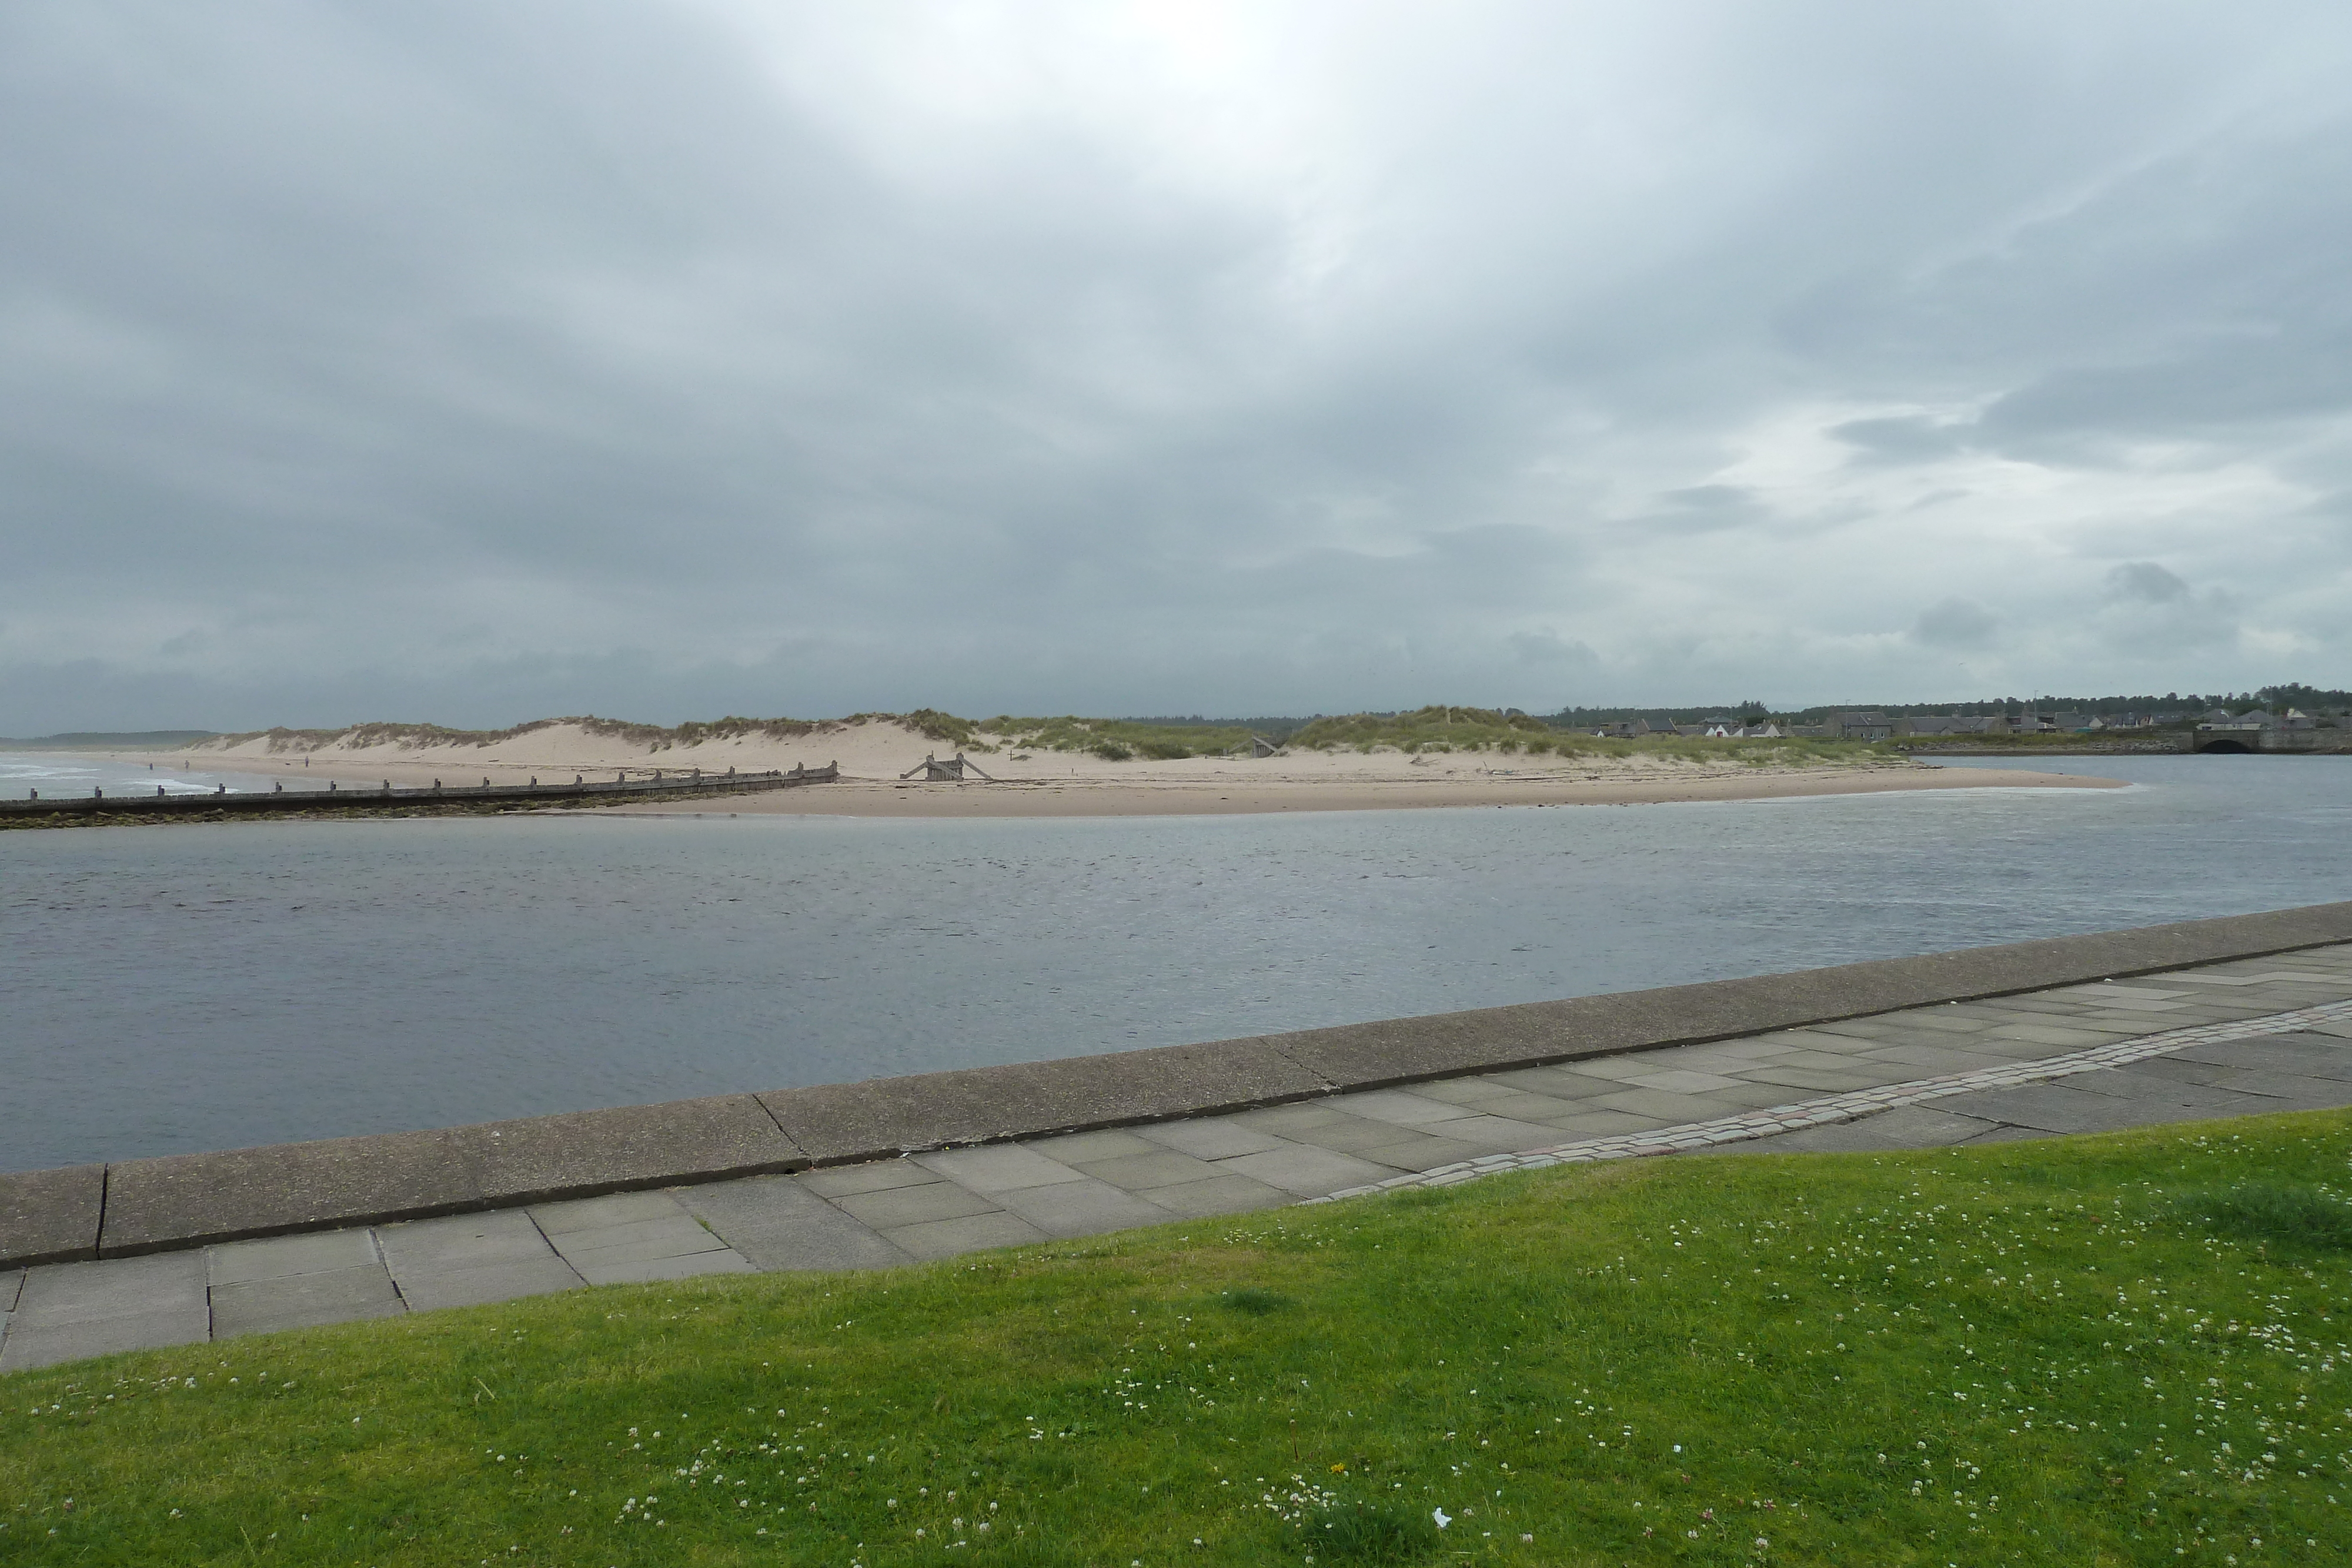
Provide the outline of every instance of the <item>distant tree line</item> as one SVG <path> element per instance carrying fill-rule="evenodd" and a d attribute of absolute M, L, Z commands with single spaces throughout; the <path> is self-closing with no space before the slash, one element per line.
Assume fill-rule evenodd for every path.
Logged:
<path fill-rule="evenodd" d="M 2053 695 L 1987 697 L 1971 702 L 1907 704 L 1861 700 L 1815 706 L 1799 710 L 1774 710 L 1759 700 L 1688 707 L 1568 706 L 1546 719 L 1565 727 L 1598 727 L 1638 718 L 1691 724 L 1719 716 L 1807 725 L 1838 713 L 1874 710 L 1894 716 L 1980 715 L 2065 712 L 2104 716 L 2126 713 L 2178 712 L 2192 716 L 2218 706 L 2235 712 L 2259 707 L 2279 712 L 2291 706 L 2307 713 L 2352 707 L 2352 691 L 2324 689 L 2287 682 L 2250 692 L 2182 693 L 2078 696 Z"/>
<path fill-rule="evenodd" d="M 2183 692 L 2094 696 L 1990 696 L 1972 701 L 1910 704 L 1864 700 L 1819 705 L 1796 710 L 1775 709 L 1760 699 L 1689 706 L 1591 706 L 1573 705 L 1537 717 L 1557 727 L 1584 729 L 1642 719 L 1654 723 L 1695 724 L 1720 717 L 1752 723 L 1813 724 L 1839 712 L 1876 711 L 1893 716 L 1981 715 L 2063 712 L 2102 716 L 2178 712 L 2191 716 L 2217 707 L 2240 712 L 2258 707 L 2278 712 L 2292 707 L 2309 713 L 2352 709 L 2352 692 L 2284 682 L 2248 692 Z M 1246 730 L 1279 743 L 1313 723 L 1333 716 L 1375 719 L 1398 718 L 1405 710 L 1367 710 L 1359 714 L 1217 718 L 1202 715 L 1132 716 L 1115 721 L 1128 725 Z M 1517 709 L 1499 709 L 1500 716 L 1516 716 Z"/>

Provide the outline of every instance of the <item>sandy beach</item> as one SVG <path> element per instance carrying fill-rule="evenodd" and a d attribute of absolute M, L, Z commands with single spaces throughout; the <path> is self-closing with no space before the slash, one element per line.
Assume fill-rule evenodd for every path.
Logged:
<path fill-rule="evenodd" d="M 1565 777 L 1535 770 L 1419 779 L 1270 780 L 1244 778 L 1225 782 L 1090 780 L 1066 783 L 882 785 L 852 782 L 722 801 L 690 801 L 610 808 L 614 815 L 664 815 L 686 813 L 840 815 L 871 817 L 1035 817 L 1219 814 L 1451 807 L 1625 805 L 1709 800 L 1741 800 L 1933 789 L 1994 788 L 2118 788 L 2121 781 L 1984 768 L 1898 767 L 1881 769 L 1744 769 L 1719 777 Z"/>
<path fill-rule="evenodd" d="M 840 765 L 841 782 L 729 800 L 605 807 L 596 814 L 811 814 L 879 817 L 1032 817 L 1246 813 L 1444 807 L 1601 805 L 1769 799 L 1922 789 L 2120 787 L 2115 780 L 2006 769 L 1938 767 L 1898 760 L 1779 768 L 1646 756 L 1564 758 L 1490 752 L 1284 751 L 1266 758 L 1212 757 L 1116 761 L 1067 752 L 967 751 L 975 772 L 961 782 L 903 780 L 929 757 L 950 759 L 958 749 L 892 720 L 874 719 L 821 725 L 800 736 L 740 735 L 685 745 L 591 732 L 577 724 L 551 724 L 488 741 L 429 744 L 360 734 L 319 739 L 260 737 L 217 740 L 145 759 L 270 775 L 404 786 L 562 779 L 701 770 L 713 773 Z"/>

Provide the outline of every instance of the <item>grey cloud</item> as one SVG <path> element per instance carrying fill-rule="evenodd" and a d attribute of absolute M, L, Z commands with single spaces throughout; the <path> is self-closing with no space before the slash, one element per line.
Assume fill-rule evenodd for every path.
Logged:
<path fill-rule="evenodd" d="M 2240 441 L 2262 426 L 2333 416 L 2352 406 L 2352 309 L 2333 259 L 2352 246 L 2352 212 L 2314 194 L 2352 179 L 2352 124 L 2339 111 L 2283 130 L 2242 124 L 2160 156 L 2052 214 L 2025 223 L 2000 247 L 1901 281 L 1869 279 L 1843 302 L 1822 294 L 1807 306 L 1806 332 L 1857 368 L 1942 355 L 1945 384 L 2000 389 L 1977 423 L 1952 434 L 2018 455 L 2097 462 L 2106 443 L 2189 435 Z M 1897 434 L 1873 421 L 1868 435 Z"/>
<path fill-rule="evenodd" d="M 1843 422 L 1830 427 L 1827 434 L 1857 448 L 1865 460 L 1886 465 L 1898 465 L 1935 459 L 1962 450 L 1966 428 L 1956 423 L 1940 422 L 1916 415 L 1882 417 Z"/>
<path fill-rule="evenodd" d="M 2110 597 L 2119 600 L 2156 605 L 2183 602 L 2192 596 L 2188 582 L 2156 562 L 2137 561 L 2121 564 L 2111 570 L 2107 579 Z"/>
<path fill-rule="evenodd" d="M 1591 647 L 1581 641 L 1564 638 L 1555 632 L 1545 630 L 1512 633 L 1505 642 L 1515 651 L 1521 664 L 1538 666 L 1564 665 L 1588 667 L 1599 664 L 1599 657 Z"/>
<path fill-rule="evenodd" d="M 1698 535 L 1753 526 L 1768 518 L 1770 509 L 1746 487 L 1717 484 L 1679 488 L 1660 495 L 1661 508 L 1639 519 L 1640 528 L 1673 535 Z"/>
<path fill-rule="evenodd" d="M 1329 108 L 1195 158 L 1183 101 L 1139 131 L 1119 117 L 1163 89 L 1107 55 L 1107 89 L 954 122 L 913 92 L 878 114 L 924 127 L 910 153 L 763 60 L 721 5 L 116 4 L 0 11 L 0 730 L 415 717 L 488 724 L 584 708 L 655 718 L 917 705 L 1130 711 L 1330 709 L 1413 701 L 1700 700 L 1717 678 L 1786 701 L 1862 689 L 1879 668 L 1865 635 L 1889 582 L 1950 591 L 1910 632 L 1917 650 L 1990 647 L 1965 607 L 2001 602 L 2000 642 L 2035 634 L 1993 580 L 2021 542 L 1937 543 L 1898 486 L 1918 466 L 2002 457 L 2074 477 L 2108 470 L 2120 443 L 2194 438 L 2200 465 L 2274 475 L 2259 502 L 2220 501 L 2153 543 L 2200 585 L 2184 606 L 2123 593 L 2099 613 L 2109 647 L 2153 649 L 2157 612 L 2234 628 L 2240 540 L 2285 488 L 2343 489 L 2314 427 L 2346 407 L 2345 212 L 2352 128 L 2332 106 L 2352 26 L 2336 7 L 2287 5 L 2261 24 L 2095 5 L 2014 27 L 1990 7 L 1917 15 L 1834 2 L 1791 20 L 1727 5 L 1486 7 L 1366 31 L 1341 7 L 1279 19 L 1336 43 L 1234 94 Z M 1739 469 L 1803 410 L 1982 407 L 1980 424 L 1886 413 L 1831 425 L 1855 461 L 1832 479 Z M 935 24 L 918 7 L 860 32 L 827 7 L 777 5 L 757 16 L 856 71 Z M 2326 607 L 2352 539 L 2315 520 L 2289 618 L 2341 649 Z M 2246 685 L 2280 674 L 2222 663 L 2199 684 Z"/>
<path fill-rule="evenodd" d="M 2218 585 L 2200 591 L 2157 562 L 2136 561 L 2119 564 L 2107 574 L 2107 601 L 2097 619 L 2101 632 L 2113 646 L 2137 653 L 2153 653 L 2213 651 L 2232 647 L 2242 635 L 2238 597 Z"/>
<path fill-rule="evenodd" d="M 1914 642 L 1930 648 L 1967 651 L 1985 648 L 1992 644 L 1999 626 L 1998 619 L 1982 606 L 1969 600 L 1948 596 L 1921 612 L 1909 634 Z"/>
<path fill-rule="evenodd" d="M 2352 410 L 2352 334 L 2294 323 L 2276 327 L 2280 340 L 2198 346 L 2169 361 L 2126 366 L 2087 367 L 2054 372 L 2000 399 L 1986 411 L 1979 426 L 1990 442 L 2019 452 L 2036 450 L 2051 442 L 2088 435 L 2140 436 L 2215 433 L 2219 426 L 2324 418 Z"/>

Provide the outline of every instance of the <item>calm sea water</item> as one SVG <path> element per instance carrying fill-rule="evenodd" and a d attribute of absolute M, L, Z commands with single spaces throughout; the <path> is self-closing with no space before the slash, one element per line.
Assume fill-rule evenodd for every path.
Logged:
<path fill-rule="evenodd" d="M 2131 790 L 1988 790 L 1746 803 L 1061 821 L 864 821 L 818 818 L 477 819 L 230 824 L 0 834 L 0 1170 L 391 1129 L 1123 1049 L 1773 971 L 2352 897 L 2352 758 L 2110 758 L 2038 765 L 2133 779 Z"/>

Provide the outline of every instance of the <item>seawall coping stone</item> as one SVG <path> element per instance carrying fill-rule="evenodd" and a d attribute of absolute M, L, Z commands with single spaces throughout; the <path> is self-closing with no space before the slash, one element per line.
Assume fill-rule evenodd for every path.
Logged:
<path fill-rule="evenodd" d="M 89 1260 L 99 1257 L 100 1229 L 105 1200 L 108 1169 L 102 1163 L 17 1173 L 0 1173 L 0 1269 Z"/>
<path fill-rule="evenodd" d="M 107 1256 L 864 1161 L 915 1151 L 1219 1113 L 1358 1090 L 1726 1039 L 1951 1001 L 1977 999 L 2352 941 L 2352 902 L 1764 976 L 1109 1054 L 577 1113 L 432 1131 L 361 1136 L 0 1176 L 0 1266 Z"/>
<path fill-rule="evenodd" d="M 811 1162 L 751 1095 L 730 1095 L 399 1134 L 377 1134 L 117 1162 L 110 1169 L 103 1227 L 93 1255 L 115 1257 L 324 1228 L 387 1222 L 626 1190 L 801 1169 Z M 13 1230 L 0 1234 L 0 1257 L 13 1254 Z"/>
<path fill-rule="evenodd" d="M 758 1098 L 817 1166 L 856 1163 L 914 1151 L 1223 1112 L 1328 1093 L 1328 1082 L 1261 1040 L 1240 1040 L 1036 1062 L 1017 1063 L 766 1092 Z"/>

